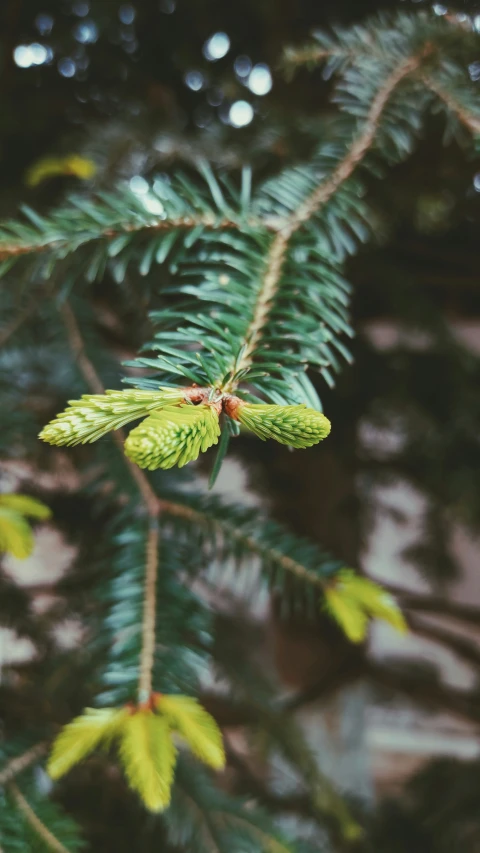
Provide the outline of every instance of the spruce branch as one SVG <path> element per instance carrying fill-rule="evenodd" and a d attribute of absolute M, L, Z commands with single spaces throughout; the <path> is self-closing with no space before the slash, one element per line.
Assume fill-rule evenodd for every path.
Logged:
<path fill-rule="evenodd" d="M 380 87 L 372 102 L 361 132 L 356 138 L 344 157 L 326 180 L 322 182 L 312 194 L 300 207 L 292 217 L 291 224 L 292 234 L 312 217 L 334 194 L 337 190 L 350 176 L 372 146 L 385 108 L 394 91 L 401 82 L 419 68 L 425 56 L 431 52 L 431 47 L 427 46 L 422 53 L 408 58 L 401 62 Z"/>
<path fill-rule="evenodd" d="M 263 561 L 278 568 L 307 586 L 324 591 L 326 579 L 289 555 L 245 532 L 236 516 L 231 522 L 211 512 L 181 502 L 158 497 L 145 474 L 124 455 L 123 448 L 125 437 L 122 430 L 118 430 L 110 435 L 121 452 L 122 457 L 137 485 L 144 501 L 152 525 L 149 530 L 149 542 L 157 536 L 155 523 L 161 513 L 182 519 L 192 525 L 197 525 L 207 530 L 213 529 L 226 540 L 234 542 L 256 555 Z M 94 366 L 86 354 L 84 342 L 73 311 L 67 301 L 61 308 L 71 346 L 81 371 L 90 389 L 96 393 L 104 393 L 104 386 Z M 144 617 L 149 613 L 148 624 L 151 626 L 151 614 L 155 612 L 155 601 L 151 598 L 152 578 L 158 567 L 154 565 L 151 550 L 147 544 L 147 551 L 152 561 L 146 571 L 146 592 Z M 153 657 L 151 642 L 152 633 L 150 626 L 147 633 L 145 618 L 143 626 L 145 632 L 144 638 L 150 637 L 147 642 L 146 661 L 142 671 L 147 672 Z M 341 561 L 332 561 L 336 570 L 342 566 Z M 144 688 L 148 680 L 144 674 L 140 690 Z"/>
<path fill-rule="evenodd" d="M 232 367 L 233 379 L 228 382 L 223 390 L 231 392 L 237 389 L 239 382 L 237 376 L 243 377 L 244 373 L 252 366 L 255 353 L 269 319 L 271 310 L 280 282 L 290 242 L 295 233 L 304 225 L 325 205 L 338 189 L 352 174 L 372 146 L 384 110 L 395 89 L 406 77 L 418 69 L 425 55 L 431 51 L 429 46 L 421 54 L 410 57 L 401 62 L 379 88 L 372 102 L 362 129 L 332 173 L 313 191 L 287 219 L 284 225 L 272 241 L 266 260 L 262 283 L 259 290 L 252 318 L 246 332 L 240 358 Z"/>
<path fill-rule="evenodd" d="M 179 499 L 175 501 L 158 498 L 162 513 L 179 518 L 194 526 L 202 527 L 208 530 L 213 529 L 224 538 L 226 542 L 230 541 L 241 546 L 267 563 L 275 564 L 289 574 L 295 579 L 310 586 L 316 587 L 323 591 L 326 584 L 326 578 L 320 576 L 298 561 L 275 548 L 248 534 L 240 526 L 238 518 L 234 518 L 230 521 L 226 518 L 222 518 L 206 508 L 194 508 L 186 503 L 181 503 Z"/>
<path fill-rule="evenodd" d="M 467 106 L 463 104 L 449 91 L 435 80 L 434 76 L 424 74 L 420 78 L 424 84 L 439 100 L 443 102 L 449 111 L 474 135 L 480 134 L 480 115 L 469 110 Z"/>
<path fill-rule="evenodd" d="M 228 218 L 218 218 L 209 214 L 161 219 L 150 217 L 148 222 L 146 213 L 136 221 L 120 220 L 115 227 L 102 228 L 97 221 L 89 222 L 88 230 L 80 223 L 77 229 L 66 229 L 64 234 L 57 235 L 61 228 L 58 224 L 67 211 L 58 209 L 51 224 L 52 231 L 57 237 L 53 240 L 49 229 L 45 234 L 30 227 L 23 238 L 15 238 L 14 234 L 8 234 L 11 227 L 9 222 L 4 223 L 0 232 L 0 262 L 13 260 L 33 254 L 37 255 L 43 252 L 49 252 L 61 259 L 91 243 L 103 241 L 109 243 L 122 236 L 163 234 L 174 231 L 192 231 L 198 228 L 217 230 L 239 228 L 238 222 Z M 45 231 L 50 223 L 44 218 Z"/>
<path fill-rule="evenodd" d="M 8 788 L 18 808 L 26 821 L 38 836 L 48 848 L 56 853 L 70 853 L 67 848 L 63 845 L 40 819 L 14 782 L 10 782 Z"/>

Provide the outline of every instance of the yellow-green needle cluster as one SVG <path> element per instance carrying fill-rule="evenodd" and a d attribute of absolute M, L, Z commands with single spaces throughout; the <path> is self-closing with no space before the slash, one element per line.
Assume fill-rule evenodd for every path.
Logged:
<path fill-rule="evenodd" d="M 293 405 L 289 406 L 240 403 L 236 410 L 236 419 L 263 440 L 270 438 L 274 439 L 280 443 L 297 448 L 304 448 L 312 446 L 329 435 L 331 428 L 330 421 L 321 413 L 304 405 Z"/>
<path fill-rule="evenodd" d="M 81 399 L 69 401 L 69 406 L 41 430 L 39 437 L 52 445 L 75 445 L 94 442 L 109 432 L 120 428 L 132 421 L 146 416 L 152 411 L 181 401 L 183 397 L 181 389 L 159 388 L 157 392 L 134 389 L 120 391 L 108 390 L 103 395 L 83 395 Z"/>
<path fill-rule="evenodd" d="M 159 468 L 168 469 L 176 465 L 181 467 L 189 462 L 197 459 L 199 454 L 218 442 L 220 431 L 218 412 L 208 404 L 191 405 L 184 404 L 177 406 L 168 406 L 159 411 L 154 412 L 129 434 L 124 446 L 125 452 L 129 459 L 143 469 L 154 470 Z"/>

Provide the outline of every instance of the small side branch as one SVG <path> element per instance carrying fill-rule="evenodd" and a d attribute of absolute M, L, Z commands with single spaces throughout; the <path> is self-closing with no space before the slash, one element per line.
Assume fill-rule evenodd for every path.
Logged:
<path fill-rule="evenodd" d="M 3 347 L 8 341 L 29 318 L 34 312 L 37 307 L 38 303 L 35 298 L 31 298 L 25 308 L 17 314 L 9 325 L 0 330 L 0 347 Z"/>
<path fill-rule="evenodd" d="M 267 548 L 250 536 L 245 535 L 232 524 L 213 519 L 206 514 L 181 503 L 159 499 L 161 511 L 176 517 L 182 518 L 194 524 L 205 526 L 215 525 L 220 533 L 246 545 L 249 550 L 254 554 L 265 557 L 268 553 L 269 560 L 276 563 L 296 579 L 318 587 L 323 590 L 325 586 L 325 580 L 314 573 L 301 563 L 273 548 Z"/>
<path fill-rule="evenodd" d="M 56 853 L 69 853 L 68 849 L 62 844 L 44 824 L 36 814 L 15 783 L 10 783 L 9 790 L 17 806 L 23 815 L 25 819 L 35 832 L 50 849 Z"/>
<path fill-rule="evenodd" d="M 12 759 L 0 772 L 0 786 L 5 785 L 22 772 L 42 758 L 45 754 L 47 750 L 47 743 L 41 742 L 28 750 L 23 754 Z"/>
<path fill-rule="evenodd" d="M 65 301 L 61 310 L 69 341 L 74 357 L 78 364 L 79 368 L 91 390 L 96 394 L 104 394 L 104 389 L 103 384 L 92 363 L 86 354 L 83 340 L 73 311 L 69 303 Z"/>
<path fill-rule="evenodd" d="M 466 128 L 474 135 L 480 134 L 480 117 L 472 113 L 464 106 L 457 101 L 454 96 L 442 87 L 430 76 L 422 75 L 421 80 L 427 88 L 438 97 Z"/>

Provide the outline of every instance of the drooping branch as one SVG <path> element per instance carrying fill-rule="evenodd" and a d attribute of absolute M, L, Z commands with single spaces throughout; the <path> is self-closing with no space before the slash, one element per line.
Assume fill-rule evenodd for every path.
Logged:
<path fill-rule="evenodd" d="M 176 501 L 167 500 L 159 498 L 159 504 L 162 512 L 168 515 L 181 518 L 192 524 L 202 527 L 215 528 L 222 535 L 245 546 L 251 553 L 279 566 L 294 578 L 323 590 L 326 584 L 325 578 L 320 577 L 301 563 L 280 551 L 257 540 L 252 536 L 247 535 L 233 523 L 215 518 L 207 513 Z"/>
<path fill-rule="evenodd" d="M 56 853 L 69 853 L 68 849 L 63 845 L 43 823 L 34 811 L 15 783 L 9 783 L 8 788 L 17 806 L 27 822 L 47 847 Z"/>

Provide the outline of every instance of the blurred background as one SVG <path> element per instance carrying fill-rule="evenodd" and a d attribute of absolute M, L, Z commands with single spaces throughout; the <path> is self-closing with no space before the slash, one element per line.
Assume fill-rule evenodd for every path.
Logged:
<path fill-rule="evenodd" d="M 330 440 L 304 454 L 242 436 L 236 443 L 215 487 L 218 492 L 263 508 L 297 532 L 314 539 L 392 590 L 404 608 L 411 631 L 402 637 L 387 626 L 374 624 L 366 647 L 353 647 L 326 623 L 281 622 L 268 598 L 255 600 L 250 616 L 258 628 L 270 614 L 262 642 L 286 692 L 302 696 L 294 708 L 323 769 L 372 814 L 372 851 L 480 851 L 480 447 L 477 439 L 480 410 L 480 288 L 479 284 L 480 160 L 468 155 L 462 136 L 446 140 L 441 117 L 431 116 L 414 155 L 369 187 L 377 239 L 349 261 L 348 276 L 353 285 L 354 364 L 344 370 L 333 392 L 318 384 L 324 407 L 334 427 Z M 310 155 L 330 109 L 331 80 L 320 70 L 301 70 L 288 80 L 280 67 L 284 47 L 304 43 L 312 30 L 359 21 L 379 10 L 425 6 L 438 16 L 451 15 L 480 33 L 480 3 L 434 4 L 404 0 L 134 0 L 2 0 L 0 15 L 0 215 L 13 216 L 22 202 L 45 212 L 71 191 L 93 192 L 123 181 L 141 196 L 155 176 L 205 154 L 215 165 L 233 168 L 248 160 L 261 178 Z M 38 326 L 48 322 L 48 308 L 23 293 L 2 295 L 5 312 L 0 328 L 2 382 L 16 384 L 11 410 L 2 412 L 1 489 L 35 488 L 53 508 L 55 521 L 37 528 L 35 552 L 26 561 L 4 558 L 4 577 L 17 583 L 38 614 L 46 614 L 57 646 L 68 649 L 82 641 L 82 623 L 63 606 L 52 586 L 64 575 L 96 524 L 76 494 L 79 474 L 61 454 L 55 471 L 27 462 L 15 418 L 16 394 L 31 394 L 38 411 L 51 410 L 42 398 L 42 385 L 54 373 L 67 398 L 77 395 L 67 374 L 61 376 L 61 347 L 44 339 Z M 118 303 L 114 284 L 107 280 L 91 294 L 98 338 L 110 348 L 112 387 L 118 387 L 119 361 L 132 355 L 148 336 L 145 303 L 156 287 L 154 271 Z M 24 664 L 35 656 L 35 642 L 4 619 L 0 632 L 0 665 Z M 27 361 L 23 345 L 16 349 L 16 311 L 32 339 Z M 279 790 L 295 792 L 295 781 L 279 768 Z M 477 61 L 469 66 L 470 77 L 480 85 L 480 48 Z M 82 515 L 81 543 L 74 528 Z"/>

